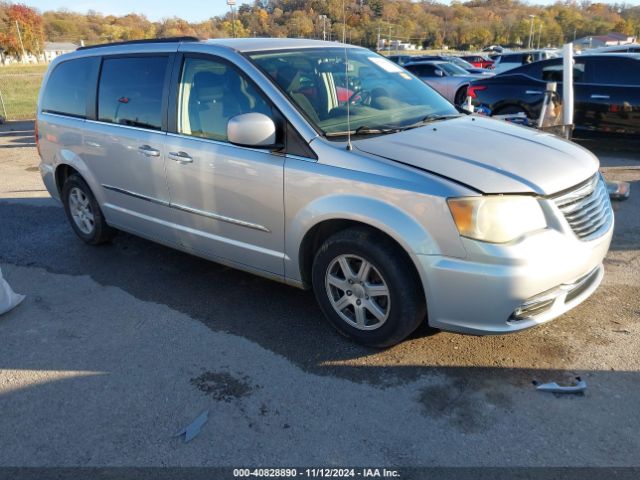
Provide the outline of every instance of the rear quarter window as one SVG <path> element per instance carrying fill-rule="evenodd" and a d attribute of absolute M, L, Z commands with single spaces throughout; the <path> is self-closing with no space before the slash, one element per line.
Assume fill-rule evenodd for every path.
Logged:
<path fill-rule="evenodd" d="M 90 57 L 65 61 L 56 65 L 51 73 L 45 86 L 41 103 L 41 111 L 83 118 L 86 118 L 88 93 L 95 88 L 95 75 L 98 59 Z"/>
<path fill-rule="evenodd" d="M 593 59 L 591 64 L 592 72 L 593 82 L 597 84 L 620 85 L 631 85 L 640 86 L 640 61 L 633 59 L 611 57 L 613 58 L 603 58 Z"/>

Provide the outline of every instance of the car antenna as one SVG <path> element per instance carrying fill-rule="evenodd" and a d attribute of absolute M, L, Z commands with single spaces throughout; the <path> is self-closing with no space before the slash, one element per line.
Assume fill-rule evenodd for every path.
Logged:
<path fill-rule="evenodd" d="M 345 0 L 342 0 L 343 14 L 343 30 L 342 41 L 344 46 L 345 68 L 345 87 L 347 94 L 347 144 L 346 148 L 348 151 L 352 151 L 351 136 L 350 109 L 350 103 L 351 99 L 349 96 L 349 77 L 348 50 L 346 42 L 346 11 Z"/>

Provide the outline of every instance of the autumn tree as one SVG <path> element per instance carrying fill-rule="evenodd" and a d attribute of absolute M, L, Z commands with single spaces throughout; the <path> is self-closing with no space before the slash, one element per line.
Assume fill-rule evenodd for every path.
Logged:
<path fill-rule="evenodd" d="M 42 17 L 33 9 L 22 4 L 10 4 L 4 12 L 5 18 L 6 29 L 0 32 L 0 45 L 6 54 L 13 55 L 22 58 L 24 52 L 30 54 L 36 54 L 42 51 L 44 40 L 44 31 Z"/>

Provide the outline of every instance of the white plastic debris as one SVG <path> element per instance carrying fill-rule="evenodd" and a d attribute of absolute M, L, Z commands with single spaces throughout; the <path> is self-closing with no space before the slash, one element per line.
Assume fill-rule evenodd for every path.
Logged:
<path fill-rule="evenodd" d="M 185 434 L 185 443 L 190 442 L 196 436 L 200 433 L 201 429 L 207 421 L 209 412 L 208 410 L 205 410 L 189 425 L 173 436 L 178 437 Z"/>
<path fill-rule="evenodd" d="M 13 309 L 23 301 L 25 297 L 24 295 L 16 294 L 11 288 L 7 282 L 3 279 L 1 268 L 0 270 L 0 315 L 5 313 Z"/>
<path fill-rule="evenodd" d="M 551 382 L 543 384 L 537 385 L 537 390 L 546 392 L 562 394 L 571 394 L 584 393 L 587 387 L 586 381 L 583 380 L 576 376 L 577 383 L 573 385 L 565 386 L 561 386 L 555 382 Z"/>

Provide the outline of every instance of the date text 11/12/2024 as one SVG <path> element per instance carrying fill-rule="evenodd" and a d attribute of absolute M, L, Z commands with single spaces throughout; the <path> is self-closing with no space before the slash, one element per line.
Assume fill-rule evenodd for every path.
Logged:
<path fill-rule="evenodd" d="M 384 468 L 363 468 L 359 469 L 353 468 L 307 468 L 303 469 L 289 468 L 241 468 L 233 470 L 233 476 L 237 478 L 246 477 L 261 478 L 294 477 L 317 478 L 400 478 L 400 474 L 397 470 L 393 470 Z"/>

